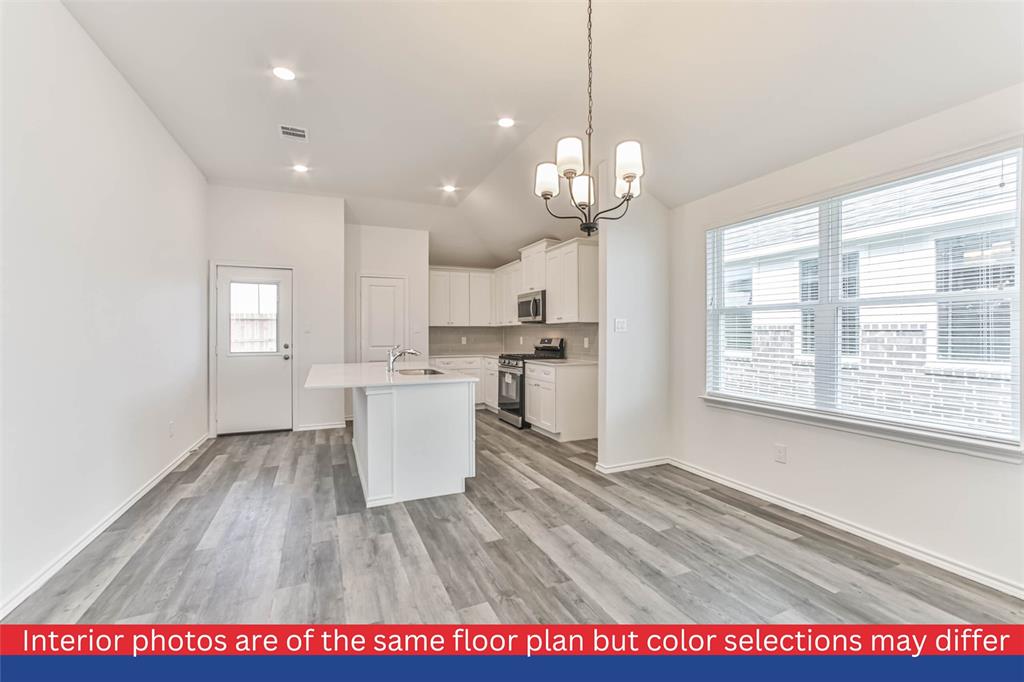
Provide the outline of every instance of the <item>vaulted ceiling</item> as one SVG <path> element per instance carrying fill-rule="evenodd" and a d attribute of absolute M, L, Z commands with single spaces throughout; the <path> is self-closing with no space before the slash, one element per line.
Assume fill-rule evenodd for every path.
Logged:
<path fill-rule="evenodd" d="M 541 233 L 560 235 L 572 227 L 553 223 L 530 193 L 533 165 L 552 156 L 557 136 L 582 133 L 585 123 L 585 2 L 454 2 L 148 1 L 66 0 L 66 5 L 211 181 L 271 189 L 347 196 L 354 222 L 416 227 L 432 231 L 432 261 L 491 265 L 514 256 L 514 245 Z M 618 139 L 641 139 L 645 150 L 644 191 L 674 206 L 1024 80 L 1024 2 L 607 2 L 595 1 L 595 151 L 605 156 Z M 276 131 L 281 123 L 309 128 L 306 144 L 282 139 Z M 276 65 L 290 66 L 299 76 L 289 83 L 269 74 Z M 505 129 L 495 125 L 499 116 L 514 116 L 518 125 Z M 311 167 L 304 176 L 290 170 L 296 162 Z M 459 188 L 449 195 L 439 188 L 446 183 Z"/>

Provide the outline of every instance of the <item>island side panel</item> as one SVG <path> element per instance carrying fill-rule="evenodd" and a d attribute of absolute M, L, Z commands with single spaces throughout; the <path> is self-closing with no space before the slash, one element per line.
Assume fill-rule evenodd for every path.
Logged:
<path fill-rule="evenodd" d="M 396 393 L 405 390 L 391 387 L 369 387 L 362 390 L 366 397 L 367 427 L 367 455 L 366 482 L 364 486 L 364 493 L 368 508 L 401 501 L 395 482 L 395 475 L 399 465 L 396 455 L 397 438 L 396 433 L 400 426 L 396 414 Z"/>
<path fill-rule="evenodd" d="M 352 445 L 357 465 L 358 474 L 365 501 L 369 496 L 367 483 L 368 465 L 367 459 L 368 453 L 367 428 L 367 397 L 365 388 L 356 388 L 352 390 L 353 408 L 353 422 Z"/>
<path fill-rule="evenodd" d="M 474 385 L 468 382 L 425 386 L 411 386 L 396 388 L 395 433 L 395 494 L 398 499 L 408 500 L 465 492 L 465 477 L 472 475 L 475 469 L 475 422 Z"/>

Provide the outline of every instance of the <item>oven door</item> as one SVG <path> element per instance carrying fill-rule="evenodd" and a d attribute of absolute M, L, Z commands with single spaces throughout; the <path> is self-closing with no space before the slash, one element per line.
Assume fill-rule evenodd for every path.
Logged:
<path fill-rule="evenodd" d="M 525 403 L 524 398 L 525 382 L 522 368 L 512 368 L 500 367 L 498 374 L 498 415 L 501 420 L 520 428 L 525 427 Z"/>

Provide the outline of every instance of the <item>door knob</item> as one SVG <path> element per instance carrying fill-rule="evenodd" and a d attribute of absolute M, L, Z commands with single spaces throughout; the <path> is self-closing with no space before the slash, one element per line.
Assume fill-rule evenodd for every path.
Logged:
<path fill-rule="evenodd" d="M 290 348 L 290 344 L 286 343 L 284 343 L 283 346 L 284 349 L 288 349 Z"/>
<path fill-rule="evenodd" d="M 283 357 L 284 360 L 290 360 L 290 355 L 286 354 Z"/>

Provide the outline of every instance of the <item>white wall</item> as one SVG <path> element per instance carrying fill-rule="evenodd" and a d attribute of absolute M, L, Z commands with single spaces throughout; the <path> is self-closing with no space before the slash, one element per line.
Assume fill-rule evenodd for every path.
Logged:
<path fill-rule="evenodd" d="M 689 465 L 845 524 L 853 529 L 939 562 L 1004 589 L 1024 591 L 1024 466 L 1010 464 L 710 407 L 700 399 L 705 383 L 705 230 L 833 193 L 836 189 L 903 174 L 908 169 L 1024 133 L 1024 88 L 1023 84 L 990 95 L 677 208 L 672 213 L 672 353 L 673 361 L 672 412 L 675 425 L 671 455 Z M 773 461 L 773 443 L 789 446 L 789 463 L 781 466 Z"/>
<path fill-rule="evenodd" d="M 624 218 L 618 221 L 601 223 L 599 270 L 600 307 L 599 402 L 599 441 L 598 468 L 603 471 L 621 470 L 665 457 L 671 429 L 670 400 L 670 336 L 669 211 L 654 197 L 644 194 L 634 203 Z M 614 205 L 602 190 L 613 186 L 607 173 L 601 173 L 600 190 L 604 207 Z M 626 319 L 627 332 L 614 332 L 616 318 Z"/>
<path fill-rule="evenodd" d="M 122 506 L 206 434 L 206 364 L 204 178 L 166 130 L 60 3 L 2 3 L 3 94 L 2 283 L 2 441 L 0 461 L 0 612 L 14 605 Z"/>
<path fill-rule="evenodd" d="M 429 355 L 429 250 L 430 234 L 426 230 L 346 224 L 345 236 L 346 285 L 345 296 L 345 362 L 357 362 L 359 345 L 357 320 L 358 312 L 359 279 L 361 275 L 376 276 L 397 276 L 406 277 L 409 333 L 408 345 L 425 355 Z M 346 401 L 347 408 L 351 415 L 351 401 Z"/>
<path fill-rule="evenodd" d="M 344 406 L 342 391 L 310 391 L 302 388 L 312 363 L 342 363 L 344 355 L 344 199 L 210 185 L 207 194 L 208 253 L 211 261 L 264 266 L 293 267 L 293 308 L 296 418 L 293 428 L 300 429 L 336 427 L 343 424 Z"/>

